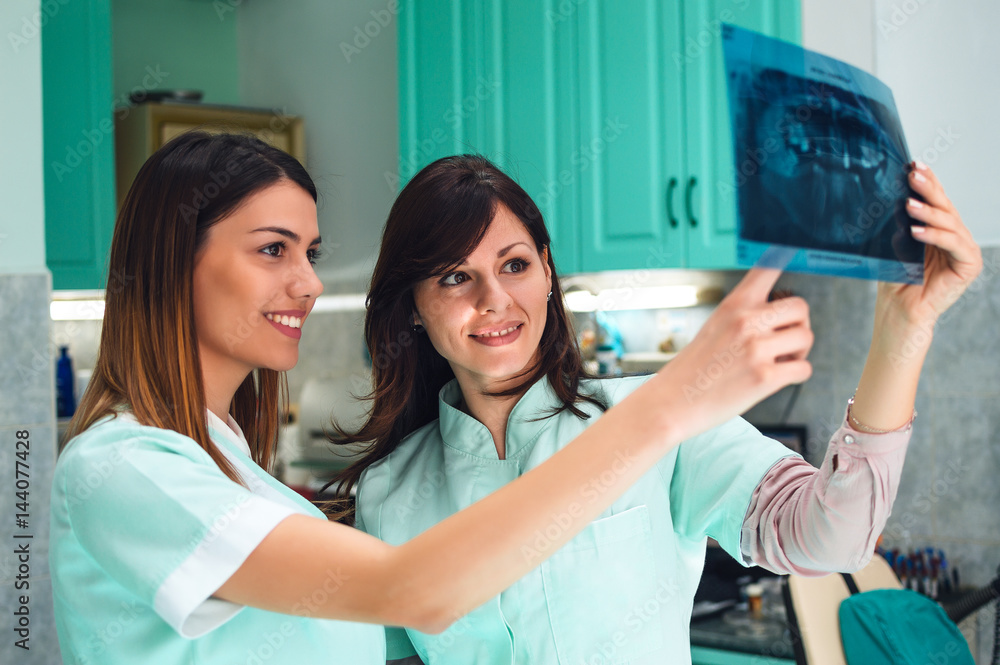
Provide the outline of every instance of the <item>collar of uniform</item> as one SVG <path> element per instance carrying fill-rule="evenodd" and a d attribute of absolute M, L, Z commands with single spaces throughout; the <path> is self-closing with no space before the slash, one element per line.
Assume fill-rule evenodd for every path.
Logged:
<path fill-rule="evenodd" d="M 508 418 L 505 447 L 505 459 L 516 457 L 523 450 L 531 448 L 541 433 L 550 425 L 552 418 L 547 417 L 562 404 L 550 385 L 546 376 L 531 385 L 514 406 Z M 491 434 L 486 426 L 457 407 L 463 398 L 456 378 L 442 388 L 439 394 L 439 425 L 442 438 L 447 445 L 478 457 L 497 460 L 497 453 Z"/>
<path fill-rule="evenodd" d="M 248 457 L 252 457 L 250 451 L 248 443 L 241 429 L 231 415 L 227 413 L 227 422 L 222 421 L 219 417 L 210 410 L 206 410 L 207 418 L 206 422 L 210 436 L 222 438 L 234 446 Z"/>

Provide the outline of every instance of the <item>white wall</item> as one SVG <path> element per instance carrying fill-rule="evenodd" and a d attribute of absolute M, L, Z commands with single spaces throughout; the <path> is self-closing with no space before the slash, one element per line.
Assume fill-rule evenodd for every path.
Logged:
<path fill-rule="evenodd" d="M 1000 103 L 1000 42 L 995 35 L 1000 27 L 1000 4 L 994 0 L 839 0 L 802 0 L 804 46 L 846 61 L 874 73 L 892 89 L 912 155 L 930 164 L 945 186 L 947 192 L 980 246 L 1000 246 L 1000 215 L 996 214 L 993 194 L 1000 171 L 996 165 L 1000 142 L 997 120 Z"/>
<path fill-rule="evenodd" d="M 0 214 L 0 272 L 15 273 L 41 272 L 46 270 L 45 261 L 43 158 L 40 24 L 43 19 L 38 0 L 6 0 L 0 4 L 0 84 L 0 163 L 0 200 L 3 204 Z"/>
<path fill-rule="evenodd" d="M 285 105 L 289 113 L 304 116 L 308 167 L 321 192 L 319 219 L 326 257 L 316 269 L 332 293 L 338 290 L 365 291 L 374 264 L 381 229 L 397 192 L 386 183 L 386 173 L 395 174 L 398 168 L 397 23 L 395 0 L 353 0 L 349 2 L 322 0 L 288 0 L 281 2 L 245 2 L 239 7 L 239 32 L 241 95 L 244 105 L 269 107 Z"/>
<path fill-rule="evenodd" d="M 874 68 L 874 26 L 872 22 L 874 0 L 801 0 L 801 7 L 803 27 L 802 38 L 804 47 L 841 60 L 871 73 Z"/>
<path fill-rule="evenodd" d="M 875 0 L 875 50 L 876 74 L 893 89 L 911 152 L 931 164 L 976 240 L 982 245 L 1000 245 L 1000 222 L 995 195 L 1000 174 L 996 161 L 1000 148 L 1000 131 L 997 124 L 1000 107 L 1000 45 L 996 35 L 1000 24 L 1000 4 L 994 0 Z"/>

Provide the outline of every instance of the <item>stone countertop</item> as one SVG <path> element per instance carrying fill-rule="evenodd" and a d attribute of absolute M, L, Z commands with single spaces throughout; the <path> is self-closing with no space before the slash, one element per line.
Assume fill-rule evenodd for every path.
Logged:
<path fill-rule="evenodd" d="M 693 621 L 690 628 L 691 644 L 695 646 L 793 660 L 795 658 L 790 635 L 782 613 L 764 617 L 758 620 L 750 618 L 746 611 L 741 609 L 732 609 L 722 615 Z"/>

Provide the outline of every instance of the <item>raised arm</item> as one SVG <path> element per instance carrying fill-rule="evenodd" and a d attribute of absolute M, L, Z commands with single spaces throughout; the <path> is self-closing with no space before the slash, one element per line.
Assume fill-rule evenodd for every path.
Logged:
<path fill-rule="evenodd" d="M 981 253 L 934 174 L 925 166 L 916 162 L 909 176 L 911 186 L 927 203 L 909 201 L 908 214 L 927 225 L 914 227 L 914 237 L 926 243 L 924 284 L 910 285 L 879 283 L 872 342 L 854 400 L 840 429 L 832 436 L 823 464 L 818 470 L 802 460 L 789 458 L 776 465 L 755 491 L 745 519 L 741 546 L 745 559 L 776 572 L 807 575 L 860 569 L 871 557 L 877 537 L 884 527 L 896 495 L 909 438 L 919 375 L 932 339 L 935 322 L 961 295 L 982 269 Z"/>
<path fill-rule="evenodd" d="M 926 244 L 924 284 L 879 283 L 876 303 L 874 332 L 869 352 L 850 411 L 851 425 L 860 430 L 876 433 L 902 428 L 912 417 L 919 375 L 933 336 L 933 328 L 938 319 L 962 294 L 982 271 L 981 252 L 933 172 L 922 163 L 916 162 L 909 176 L 910 187 L 927 202 L 910 198 L 907 207 L 909 216 L 926 224 L 912 226 L 914 238 Z"/>
<path fill-rule="evenodd" d="M 440 632 L 458 618 L 495 596 L 572 538 L 672 448 L 693 435 L 719 425 L 787 384 L 806 381 L 812 370 L 805 358 L 813 342 L 805 301 L 795 298 L 766 302 L 779 271 L 753 269 L 714 312 L 694 341 L 657 375 L 611 409 L 571 443 L 540 466 L 401 546 L 393 547 L 352 528 L 303 516 L 292 516 L 279 523 L 215 595 L 226 600 L 279 612 L 413 627 L 424 632 Z M 590 489 L 595 483 L 604 490 L 597 498 Z M 548 545 L 539 549 L 539 537 Z"/>

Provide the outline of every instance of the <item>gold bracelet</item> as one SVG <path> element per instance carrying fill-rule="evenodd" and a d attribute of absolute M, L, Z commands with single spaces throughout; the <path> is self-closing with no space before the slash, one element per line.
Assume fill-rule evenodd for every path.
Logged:
<path fill-rule="evenodd" d="M 912 415 L 908 421 L 898 428 L 894 429 L 878 429 L 869 427 L 861 423 L 855 418 L 851 412 L 851 408 L 854 403 L 854 394 L 848 401 L 848 408 L 847 410 L 849 423 L 853 425 L 858 431 L 865 433 L 878 434 L 882 434 L 900 431 L 905 431 L 911 428 L 914 421 L 917 416 L 917 412 L 915 408 Z"/>

